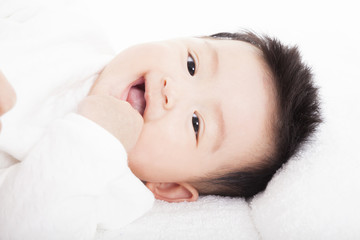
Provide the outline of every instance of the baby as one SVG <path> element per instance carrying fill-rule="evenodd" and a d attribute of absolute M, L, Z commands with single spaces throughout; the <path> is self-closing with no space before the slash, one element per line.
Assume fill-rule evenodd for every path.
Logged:
<path fill-rule="evenodd" d="M 36 201 L 36 207 L 26 208 L 28 218 L 24 224 L 27 228 L 34 227 L 44 232 L 44 225 L 40 226 L 37 221 L 47 223 L 63 213 L 64 219 L 78 219 L 79 226 L 92 229 L 87 236 L 91 236 L 98 227 L 98 219 L 88 225 L 81 222 L 92 207 L 93 200 L 87 209 L 79 212 L 76 218 L 75 213 L 45 204 L 56 199 L 54 191 L 58 185 L 62 191 L 80 192 L 85 196 L 101 193 L 106 181 L 116 178 L 117 168 L 106 174 L 100 168 L 107 163 L 118 164 L 118 156 L 125 157 L 132 173 L 146 185 L 156 198 L 170 202 L 195 201 L 201 195 L 237 196 L 249 199 L 266 188 L 267 184 L 275 173 L 309 138 L 321 121 L 317 89 L 314 85 L 310 69 L 303 63 L 296 47 L 286 47 L 276 39 L 247 32 L 237 33 L 221 33 L 206 37 L 196 37 L 144 44 L 132 47 L 120 53 L 104 68 L 92 86 L 87 97 L 80 102 L 77 112 L 83 120 L 75 116 L 71 118 L 81 124 L 101 126 L 101 132 L 97 128 L 94 135 L 89 135 L 88 140 L 99 147 L 90 160 L 86 158 L 73 165 L 64 167 L 63 161 L 68 154 L 77 159 L 76 150 L 69 150 L 71 140 L 85 132 L 80 130 L 67 138 L 56 138 L 56 132 L 68 129 L 78 130 L 77 125 L 69 124 L 64 129 L 56 126 L 49 138 L 42 141 L 42 147 L 47 149 L 54 140 L 57 148 L 63 146 L 62 150 L 51 150 L 44 160 L 39 160 L 41 174 L 35 172 L 38 181 L 36 187 L 26 189 L 26 197 L 20 199 L 26 205 L 27 201 Z M 108 151 L 115 148 L 104 143 L 98 144 L 93 138 L 104 133 L 111 133 L 126 151 L 126 155 L 115 155 Z M 54 173 L 59 173 L 65 179 L 79 168 L 87 178 L 80 176 L 68 183 L 57 185 L 52 184 Z M 25 166 L 21 166 L 18 170 L 33 176 L 35 170 L 25 158 Z M 11 206 L 13 199 L 4 191 L 2 200 Z M 86 206 L 80 198 L 74 198 L 77 202 L 72 209 L 77 209 Z M 65 228 L 73 228 L 73 232 L 79 232 L 73 223 L 61 222 Z M 41 158 L 43 154 L 34 152 L 30 157 Z M 43 211 L 40 220 L 32 211 Z M 19 211 L 20 207 L 7 212 L 8 216 Z M 90 163 L 97 167 L 95 172 L 88 167 Z M 21 181 L 14 180 L 11 184 L 21 186 Z M 7 175 L 16 179 L 15 170 Z M 61 198 L 62 207 L 69 203 Z M 32 190 L 38 194 L 39 202 L 34 196 Z M 54 164 L 48 159 L 59 159 Z M 46 190 L 52 193 L 43 197 Z M 49 227 L 49 237 L 54 228 Z M 52 209 L 49 215 L 44 209 Z M 12 222 L 6 227 L 11 230 Z M 11 186 L 6 191 L 13 192 Z M 23 194 L 22 187 L 17 192 Z"/>
<path fill-rule="evenodd" d="M 126 131 L 120 140 L 128 147 L 128 164 L 134 174 L 145 183 L 157 199 L 173 202 L 186 201 L 195 201 L 201 193 L 250 198 L 263 190 L 276 171 L 294 154 L 310 136 L 321 121 L 320 117 L 317 90 L 313 85 L 311 71 L 301 60 L 297 47 L 286 47 L 277 40 L 267 37 L 262 37 L 250 32 L 242 33 L 220 33 L 208 37 L 181 39 L 145 44 L 130 48 L 121 53 L 107 65 L 93 86 L 87 99 L 82 103 L 87 109 L 81 113 L 101 125 L 117 136 Z M 108 112 L 107 118 L 100 118 L 105 110 L 100 107 L 92 107 L 96 101 L 95 95 L 111 96 L 117 99 L 113 104 L 121 104 L 120 101 L 127 101 L 143 118 L 143 124 L 135 115 L 134 122 L 119 126 L 114 112 Z M 123 114 L 134 115 L 131 111 Z M 104 106 L 109 106 L 104 98 Z"/>

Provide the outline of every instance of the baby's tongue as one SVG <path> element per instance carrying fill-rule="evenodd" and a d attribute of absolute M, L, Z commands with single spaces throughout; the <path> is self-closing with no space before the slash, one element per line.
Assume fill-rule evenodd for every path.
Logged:
<path fill-rule="evenodd" d="M 144 96 L 144 91 L 135 87 L 131 87 L 130 91 L 129 91 L 127 100 L 131 105 L 134 109 L 136 109 L 142 116 L 143 114 L 145 109 L 146 103 Z"/>

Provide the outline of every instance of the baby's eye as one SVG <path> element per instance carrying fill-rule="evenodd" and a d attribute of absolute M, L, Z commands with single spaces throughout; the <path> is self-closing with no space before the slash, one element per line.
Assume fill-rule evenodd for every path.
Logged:
<path fill-rule="evenodd" d="M 193 113 L 192 118 L 192 123 L 196 138 L 196 140 L 198 140 L 199 130 L 200 123 L 199 118 L 196 113 Z"/>
<path fill-rule="evenodd" d="M 189 72 L 192 77 L 195 73 L 196 68 L 194 59 L 191 54 L 189 54 L 187 60 L 187 64 L 188 72 Z"/>

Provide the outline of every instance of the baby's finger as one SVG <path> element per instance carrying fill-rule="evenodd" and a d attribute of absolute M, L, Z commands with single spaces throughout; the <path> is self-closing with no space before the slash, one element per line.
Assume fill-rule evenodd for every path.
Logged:
<path fill-rule="evenodd" d="M 8 111 L 15 105 L 16 99 L 16 95 L 14 90 L 5 77 L 0 70 L 0 116 L 4 114 Z"/>

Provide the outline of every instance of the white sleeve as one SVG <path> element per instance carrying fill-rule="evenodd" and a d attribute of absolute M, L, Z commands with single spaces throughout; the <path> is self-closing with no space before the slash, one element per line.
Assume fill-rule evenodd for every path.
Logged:
<path fill-rule="evenodd" d="M 151 207 L 153 202 L 152 194 L 131 172 L 127 165 L 127 156 L 124 148 L 116 138 L 95 123 L 77 114 L 70 114 L 63 119 L 55 121 L 29 154 L 23 161 L 9 168 L 0 188 L 0 239 L 93 239 L 98 229 L 105 229 L 120 228 L 139 217 Z"/>

